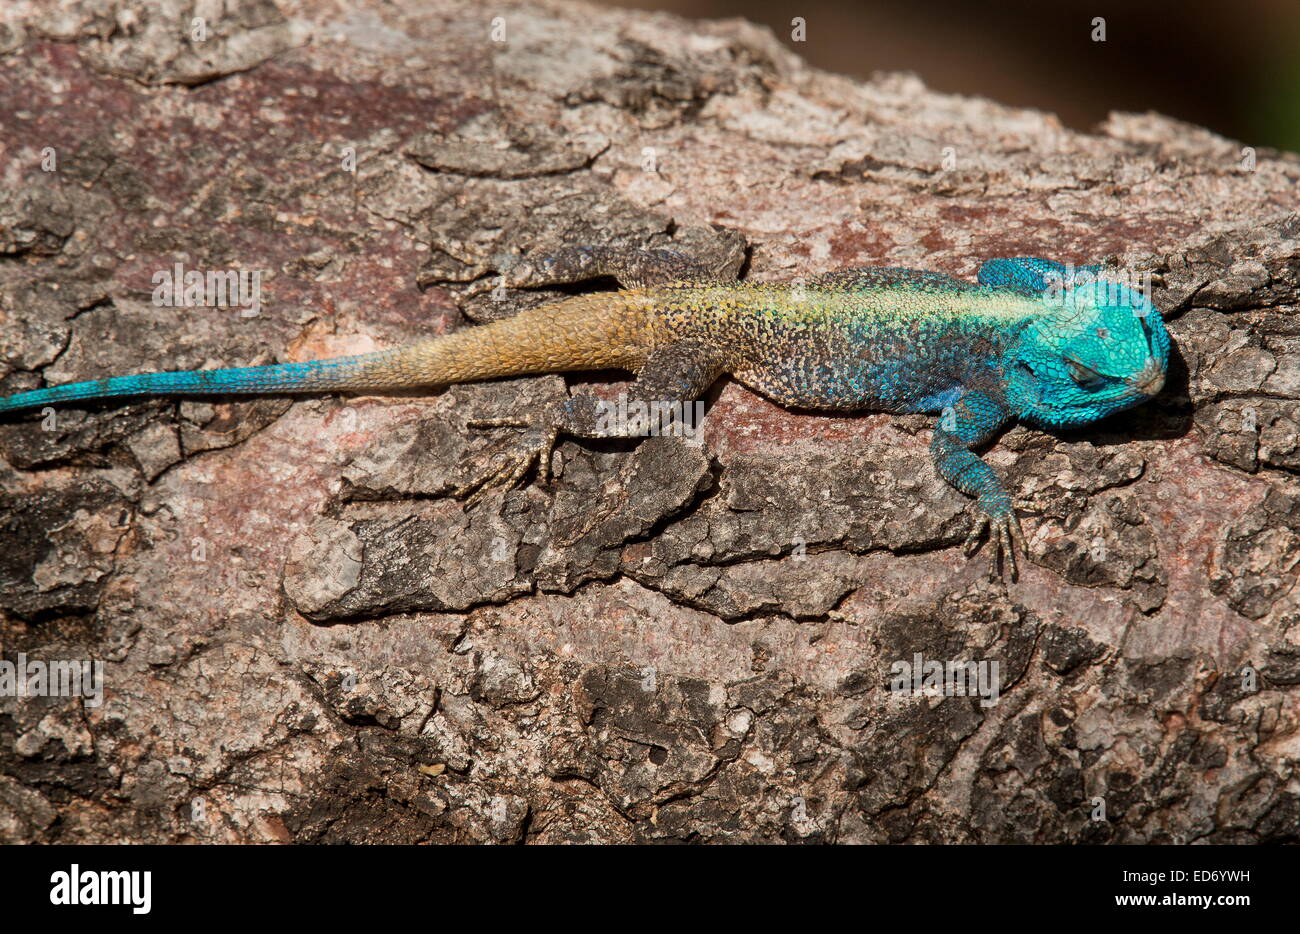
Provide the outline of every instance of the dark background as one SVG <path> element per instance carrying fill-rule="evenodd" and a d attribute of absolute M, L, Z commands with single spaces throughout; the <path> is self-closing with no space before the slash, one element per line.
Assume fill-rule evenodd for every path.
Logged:
<path fill-rule="evenodd" d="M 770 27 L 785 44 L 818 67 L 862 78 L 878 71 L 912 71 L 934 90 L 992 98 L 998 102 L 1052 111 L 1075 129 L 1090 129 L 1112 110 L 1157 111 L 1208 127 L 1247 145 L 1300 150 L 1300 0 L 970 0 L 604 0 L 613 5 L 673 12 L 691 18 L 743 17 Z M 792 42 L 790 21 L 798 15 L 806 20 L 806 42 Z M 1092 42 L 1093 17 L 1106 19 L 1106 42 Z"/>

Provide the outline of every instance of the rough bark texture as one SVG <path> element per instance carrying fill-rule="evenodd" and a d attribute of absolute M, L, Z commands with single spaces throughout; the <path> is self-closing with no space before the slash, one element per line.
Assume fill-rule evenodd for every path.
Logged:
<path fill-rule="evenodd" d="M 0 839 L 7 841 L 908 841 L 1293 842 L 1300 833 L 1300 475 L 1300 159 L 1243 146 L 1157 115 L 1114 114 L 1094 135 L 1068 131 L 1049 115 L 929 92 L 915 77 L 885 74 L 865 84 L 811 70 L 764 29 L 569 4 L 268 0 L 7 4 L 0 23 L 0 390 L 121 373 L 306 359 L 397 344 L 550 299 L 514 261 L 570 243 L 675 244 L 759 280 L 869 264 L 913 265 L 968 276 L 988 257 L 1032 254 L 1150 271 L 1178 351 L 1168 388 L 1154 404 L 1068 436 L 1013 428 L 989 455 L 1011 475 L 1031 552 L 1019 584 L 990 583 L 959 551 L 969 515 L 929 466 L 927 419 L 790 414 L 728 383 L 712 394 L 703 447 L 676 438 L 560 447 L 558 482 L 466 515 L 449 493 L 499 440 L 465 431 L 467 418 L 526 412 L 566 392 L 561 376 L 455 388 L 433 397 L 162 401 L 74 410 L 0 426 L 3 657 L 105 659 L 106 699 L 0 697 Z M 263 310 L 155 307 L 152 276 L 180 261 L 191 269 L 263 269 Z M 891 664 L 923 658 L 999 660 L 1001 701 L 891 694 Z"/>

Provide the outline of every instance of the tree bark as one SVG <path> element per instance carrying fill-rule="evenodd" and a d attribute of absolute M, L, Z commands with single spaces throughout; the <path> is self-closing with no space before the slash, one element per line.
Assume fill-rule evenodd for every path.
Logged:
<path fill-rule="evenodd" d="M 1300 591 L 1300 251 L 1296 155 L 1259 151 L 1155 114 L 1114 114 L 1091 135 L 1067 130 L 1051 115 L 928 91 L 915 76 L 887 74 L 863 83 L 811 70 L 766 30 L 741 21 L 699 23 L 577 4 L 264 0 L 218 3 L 87 0 L 0 14 L 0 392 L 125 373 L 308 359 L 398 345 L 558 297 L 519 261 L 569 245 L 671 246 L 753 279 L 787 278 L 858 265 L 909 265 L 969 277 L 988 257 L 1032 255 L 1146 271 L 1177 347 L 1168 386 L 1153 403 L 1077 432 L 1008 431 L 988 456 L 1009 474 L 1030 546 L 1018 584 L 991 583 L 961 552 L 968 505 L 933 473 L 925 417 L 831 418 L 782 410 L 730 383 L 711 393 L 702 446 L 681 438 L 560 445 L 553 487 L 529 487 L 467 514 L 451 493 L 503 438 L 465 430 L 468 419 L 525 414 L 562 397 L 573 378 L 550 376 L 395 397 L 154 401 L 73 408 L 0 426 L 0 631 L 5 661 L 102 660 L 104 698 L 0 696 L 0 841 L 619 842 L 1266 842 L 1300 837 Z M 182 269 L 260 272 L 260 308 L 158 306 L 157 274 Z M 997 661 L 998 700 L 890 691 L 896 663 Z"/>

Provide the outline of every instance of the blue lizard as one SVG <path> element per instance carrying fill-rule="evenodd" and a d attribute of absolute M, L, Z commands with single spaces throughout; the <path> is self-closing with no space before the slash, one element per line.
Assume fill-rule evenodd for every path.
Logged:
<path fill-rule="evenodd" d="M 649 403 L 688 403 L 724 373 L 783 405 L 821 410 L 938 413 L 930 451 L 937 471 L 950 485 L 975 499 L 976 521 L 966 546 L 971 554 L 988 528 L 994 574 L 1004 551 L 1016 578 L 1015 549 L 1025 545 L 1007 486 L 974 451 L 1015 419 L 1049 428 L 1080 426 L 1140 403 L 1160 392 L 1166 378 L 1170 341 L 1160 316 L 1141 292 L 1100 277 L 1101 266 L 1070 268 L 1049 260 L 1025 257 L 989 260 L 979 269 L 977 285 L 933 272 L 887 267 L 839 270 L 801 283 L 720 282 L 679 254 L 661 250 L 635 253 L 600 247 L 569 250 L 540 261 L 539 268 L 554 281 L 574 281 L 603 274 L 615 274 L 624 290 L 580 295 L 528 310 L 508 319 L 395 349 L 343 358 L 257 367 L 124 376 L 39 389 L 0 399 L 0 413 L 80 400 L 147 395 L 368 391 L 617 366 L 638 374 L 628 396 Z M 643 426 L 609 424 L 595 395 L 581 393 L 533 419 L 478 422 L 475 427 L 519 427 L 526 430 L 513 454 L 460 491 L 473 503 L 491 490 L 518 484 L 535 463 L 545 480 L 552 447 L 560 433 L 581 437 L 639 434 Z"/>

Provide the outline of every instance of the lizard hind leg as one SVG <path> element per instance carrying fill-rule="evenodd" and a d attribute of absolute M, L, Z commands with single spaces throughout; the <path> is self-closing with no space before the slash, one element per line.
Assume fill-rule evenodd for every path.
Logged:
<path fill-rule="evenodd" d="M 532 418 L 508 418 L 473 421 L 466 427 L 478 429 L 515 428 L 523 433 L 495 457 L 493 463 L 456 492 L 458 496 L 466 499 L 466 509 L 471 508 L 494 491 L 507 491 L 520 483 L 535 466 L 541 482 L 549 481 L 552 451 L 561 434 L 582 438 L 632 438 L 670 430 L 687 409 L 727 368 L 727 360 L 719 350 L 691 341 L 679 341 L 659 348 L 649 354 L 632 385 L 613 402 L 584 391 Z"/>

